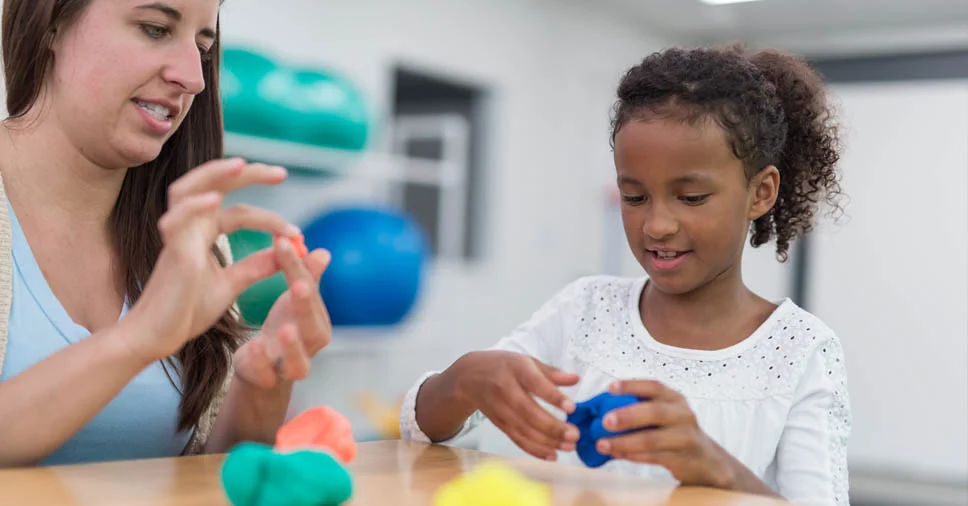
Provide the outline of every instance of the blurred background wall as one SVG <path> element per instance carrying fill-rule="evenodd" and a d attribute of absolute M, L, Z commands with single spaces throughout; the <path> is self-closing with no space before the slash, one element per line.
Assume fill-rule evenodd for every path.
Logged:
<path fill-rule="evenodd" d="M 382 0 L 227 0 L 220 16 L 226 54 L 223 76 L 229 153 L 289 166 L 294 176 L 281 187 L 241 192 L 232 199 L 268 206 L 307 228 L 307 241 L 334 249 L 340 255 L 326 284 L 338 324 L 333 344 L 315 359 L 313 376 L 297 388 L 291 412 L 326 403 L 348 414 L 360 439 L 394 438 L 399 398 L 423 371 L 447 367 L 461 353 L 493 344 L 571 279 L 592 273 L 641 274 L 625 243 L 614 198 L 614 173 L 608 141 L 609 111 L 620 74 L 651 52 L 670 46 L 744 41 L 753 46 L 774 46 L 807 56 L 825 75 L 844 122 L 847 149 L 841 164 L 848 214 L 837 222 L 827 221 L 781 265 L 768 248 L 748 251 L 743 263 L 747 283 L 766 298 L 792 297 L 837 330 L 845 346 L 854 419 L 850 456 L 854 504 L 968 504 L 968 2 L 957 0 L 769 0 L 715 6 L 696 0 Z M 244 308 L 253 321 L 282 287 L 276 279 L 245 295 Z M 511 454 L 517 451 L 490 427 L 459 443 Z M 232 237 L 238 255 L 257 247 L 264 238 L 242 234 Z"/>

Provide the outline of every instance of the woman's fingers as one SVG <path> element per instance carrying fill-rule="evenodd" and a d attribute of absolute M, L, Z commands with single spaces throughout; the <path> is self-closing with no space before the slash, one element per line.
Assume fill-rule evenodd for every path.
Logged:
<path fill-rule="evenodd" d="M 297 328 L 293 325 L 283 325 L 280 329 L 277 338 L 281 345 L 282 351 L 282 360 L 277 369 L 280 379 L 293 380 L 300 380 L 304 379 L 308 376 L 310 368 L 310 361 L 303 344 L 298 334 Z"/>
<path fill-rule="evenodd" d="M 285 180 L 288 174 L 285 168 L 257 163 L 250 164 L 241 159 L 233 158 L 221 160 L 215 160 L 202 165 L 190 171 L 169 186 L 168 192 L 169 206 L 174 205 L 183 199 L 200 193 L 217 192 L 224 195 L 245 187 L 256 185 L 271 185 L 280 183 Z"/>
<path fill-rule="evenodd" d="M 321 280 L 322 276 L 331 261 L 331 255 L 329 251 L 322 249 L 318 249 L 311 252 L 303 259 L 305 265 L 313 279 L 318 284 Z"/>
<path fill-rule="evenodd" d="M 239 158 L 230 158 L 211 161 L 189 171 L 174 182 L 168 188 L 168 206 L 173 206 L 185 198 L 201 193 L 216 191 L 217 182 L 228 178 L 241 172 L 245 165 L 245 161 Z"/>
<path fill-rule="evenodd" d="M 274 246 L 278 255 L 278 259 L 287 282 L 291 286 L 301 280 L 307 281 L 311 283 L 315 281 L 312 275 L 307 267 L 297 254 L 291 242 L 285 238 L 276 238 Z"/>
<path fill-rule="evenodd" d="M 271 211 L 253 206 L 242 204 L 238 204 L 220 210 L 218 216 L 218 224 L 219 232 L 223 234 L 229 234 L 240 229 L 260 230 L 271 234 L 275 236 L 294 237 L 300 234 L 300 229 L 287 221 L 277 214 Z"/>
<path fill-rule="evenodd" d="M 252 285 L 278 272 L 278 265 L 275 252 L 269 248 L 252 254 L 230 265 L 223 270 L 229 282 L 232 298 L 234 300 Z"/>
<path fill-rule="evenodd" d="M 197 218 L 203 213 L 214 213 L 221 203 L 221 195 L 214 192 L 207 193 L 186 198 L 177 205 L 172 207 L 159 219 L 158 226 L 163 242 L 168 245 L 176 240 L 187 227 L 198 223 Z M 211 242 L 215 242 L 213 237 Z"/>
<path fill-rule="evenodd" d="M 298 326 L 301 339 L 309 346 L 308 352 L 311 356 L 329 343 L 331 331 L 329 316 L 318 290 L 318 278 L 309 268 L 314 266 L 313 262 L 320 262 L 324 259 L 317 259 L 316 256 L 325 256 L 328 263 L 328 253 L 319 255 L 315 252 L 304 260 L 299 258 L 290 242 L 285 239 L 277 239 L 276 246 L 279 261 L 291 291 L 294 317 Z M 310 266 L 305 265 L 310 262 Z"/>
<path fill-rule="evenodd" d="M 246 343 L 241 349 L 236 365 L 237 373 L 253 384 L 264 389 L 269 389 L 275 386 L 278 380 L 274 359 L 270 356 L 265 343 L 262 339 L 256 338 Z"/>

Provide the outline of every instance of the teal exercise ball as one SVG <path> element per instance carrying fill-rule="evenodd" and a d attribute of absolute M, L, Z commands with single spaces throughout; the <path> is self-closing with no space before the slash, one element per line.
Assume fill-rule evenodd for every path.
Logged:
<path fill-rule="evenodd" d="M 421 226 L 408 215 L 400 211 L 379 207 L 347 207 L 333 210 L 319 216 L 302 229 L 308 249 L 324 248 L 330 251 L 332 259 L 320 282 L 320 292 L 325 302 L 333 324 L 344 326 L 386 326 L 400 323 L 409 315 L 419 298 L 430 249 L 426 235 Z"/>
<path fill-rule="evenodd" d="M 271 78 L 279 81 L 281 87 L 289 91 L 281 99 L 287 111 L 287 139 L 299 143 L 348 151 L 359 151 L 365 148 L 370 130 L 369 114 L 363 93 L 349 80 L 335 73 L 318 70 L 296 69 L 276 69 Z"/>
<path fill-rule="evenodd" d="M 240 295 L 237 302 L 245 323 L 255 326 L 262 326 L 270 310 L 276 301 L 288 288 L 284 275 L 280 272 L 251 286 Z M 273 236 L 266 232 L 243 229 L 232 233 L 228 237 L 234 260 L 238 261 L 259 251 L 273 247 Z"/>
<path fill-rule="evenodd" d="M 269 57 L 256 51 L 243 48 L 226 48 L 223 52 L 220 73 L 220 89 L 224 121 L 226 131 L 236 133 L 276 139 L 285 138 L 289 121 L 287 117 L 288 109 L 281 103 L 288 92 L 285 86 L 276 76 L 280 66 Z"/>

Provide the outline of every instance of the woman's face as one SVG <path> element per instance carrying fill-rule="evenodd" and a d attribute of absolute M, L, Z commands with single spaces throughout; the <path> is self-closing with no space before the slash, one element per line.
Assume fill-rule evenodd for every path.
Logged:
<path fill-rule="evenodd" d="M 201 66 L 216 40 L 216 28 L 219 0 L 92 0 L 81 16 L 62 33 L 58 33 L 54 43 L 54 65 L 44 95 L 45 120 L 55 121 L 66 137 L 84 157 L 103 167 L 114 168 L 132 167 L 152 160 L 158 156 L 163 145 L 178 128 L 186 116 L 195 96 L 206 88 Z"/>

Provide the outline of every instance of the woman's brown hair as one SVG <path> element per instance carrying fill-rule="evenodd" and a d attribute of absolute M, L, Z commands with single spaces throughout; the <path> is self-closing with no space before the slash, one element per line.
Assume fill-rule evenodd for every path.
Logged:
<path fill-rule="evenodd" d="M 157 223 L 167 208 L 167 187 L 194 167 L 223 156 L 223 128 L 218 85 L 220 39 L 217 24 L 215 41 L 209 58 L 203 59 L 202 65 L 206 88 L 195 100 L 182 125 L 164 145 L 156 159 L 127 171 L 112 217 L 113 240 L 125 292 L 131 305 L 138 300 L 162 249 L 162 242 Z M 2 24 L 2 56 L 7 89 L 6 105 L 11 118 L 23 117 L 38 101 L 55 62 L 54 41 L 56 34 L 76 22 L 91 0 L 4 0 Z M 178 430 L 188 430 L 196 425 L 219 391 L 229 372 L 233 352 L 242 344 L 247 331 L 231 308 L 205 333 L 189 342 L 168 361 L 180 375 L 182 396 Z M 221 265 L 225 265 L 226 259 L 216 246 L 213 253 Z"/>

